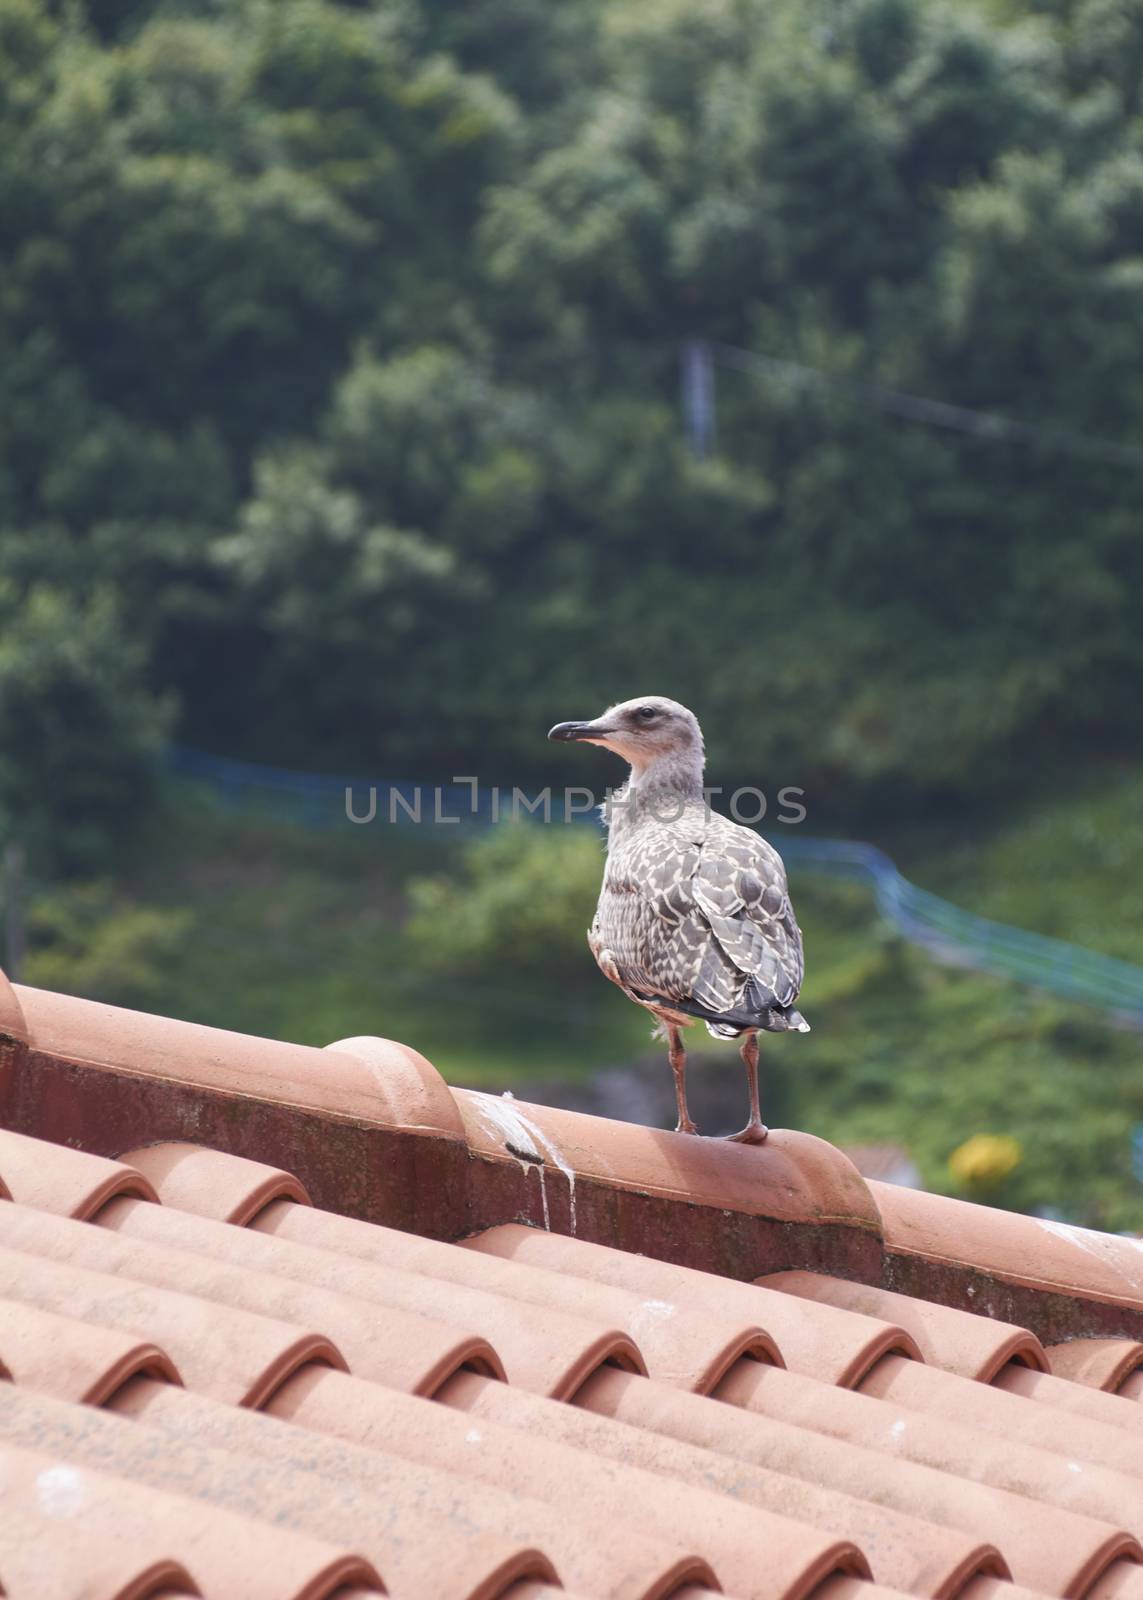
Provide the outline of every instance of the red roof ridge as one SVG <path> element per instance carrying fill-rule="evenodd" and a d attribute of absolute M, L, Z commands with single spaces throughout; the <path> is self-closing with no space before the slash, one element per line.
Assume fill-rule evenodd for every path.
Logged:
<path fill-rule="evenodd" d="M 0 969 L 0 1075 L 20 1048 L 26 1046 L 28 1033 L 19 1000 L 12 985 L 4 972 Z"/>
<path fill-rule="evenodd" d="M 1143 1335 L 1143 1241 L 869 1180 L 882 1222 L 888 1271 L 886 1287 L 938 1300 L 1036 1329 L 1045 1344 L 1095 1334 Z M 1069 1305 L 1081 1300 L 1087 1313 L 1086 1326 L 1069 1314 Z M 941 1288 L 956 1283 L 956 1300 Z"/>
<path fill-rule="evenodd" d="M 784 1222 L 836 1223 L 880 1235 L 880 1217 L 865 1181 L 842 1151 L 812 1134 L 782 1129 L 771 1130 L 762 1162 L 757 1148 L 719 1140 L 691 1138 L 652 1128 L 529 1103 L 473 1090 L 453 1089 L 470 1152 L 522 1166 L 543 1165 L 570 1181 L 601 1179 L 611 1186 L 699 1204 L 708 1203 Z M 556 1183 L 549 1201 L 564 1199 Z M 569 1219 L 574 1193 L 566 1195 Z"/>
<path fill-rule="evenodd" d="M 214 1213 L 242 1222 L 282 1197 L 435 1238 L 451 1240 L 516 1221 L 746 1281 L 793 1270 L 815 1272 L 1010 1324 L 1015 1331 L 1006 1350 L 991 1332 L 991 1361 L 1044 1364 L 1042 1345 L 1094 1337 L 1143 1341 L 1143 1247 L 1134 1241 L 863 1179 L 843 1152 L 810 1134 L 776 1129 L 760 1149 L 677 1135 L 448 1086 L 424 1056 L 394 1041 L 353 1037 L 320 1051 L 0 983 L 0 1029 L 7 1022 L 0 1117 L 18 1133 L 59 1138 L 105 1158 L 129 1153 L 141 1179 L 169 1159 L 202 1187 L 211 1158 L 170 1149 L 188 1140 L 243 1158 L 257 1170 L 229 1170 Z M 82 1204 L 99 1210 L 108 1201 L 93 1187 Z"/>

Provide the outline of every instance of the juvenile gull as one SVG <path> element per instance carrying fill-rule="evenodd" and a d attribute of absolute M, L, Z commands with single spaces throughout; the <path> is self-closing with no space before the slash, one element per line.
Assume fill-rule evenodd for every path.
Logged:
<path fill-rule="evenodd" d="M 687 1110 L 682 1028 L 702 1020 L 715 1038 L 740 1038 L 750 1095 L 750 1121 L 733 1139 L 760 1144 L 768 1132 L 760 1117 L 757 1031 L 810 1031 L 795 1005 L 804 974 L 802 939 L 789 898 L 785 869 L 777 852 L 756 833 L 710 810 L 703 788 L 704 749 L 696 716 L 678 702 L 654 695 L 614 705 L 593 721 L 560 723 L 549 731 L 551 740 L 594 742 L 628 761 L 631 777 L 610 803 L 608 851 L 600 898 L 587 941 L 602 972 L 632 1000 L 650 1010 L 665 1028 L 676 1091 L 679 1132 L 698 1132 Z"/>

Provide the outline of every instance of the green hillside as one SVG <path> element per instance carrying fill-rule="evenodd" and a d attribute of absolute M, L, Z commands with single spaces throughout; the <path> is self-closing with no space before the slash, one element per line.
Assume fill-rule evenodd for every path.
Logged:
<path fill-rule="evenodd" d="M 801 785 L 817 797 L 817 825 L 865 832 L 994 805 L 1070 763 L 1133 758 L 1143 662 L 1143 543 L 1138 536 L 1143 366 L 1143 15 L 1096 0 L 956 7 L 941 0 L 572 0 L 548 6 L 511 0 L 0 0 L 0 411 L 0 835 L 19 834 L 45 872 L 82 875 L 107 864 L 154 800 L 148 759 L 171 731 L 208 750 L 294 767 L 523 782 L 580 775 L 536 746 L 534 728 L 652 688 L 698 707 L 723 780 Z M 779 366 L 717 366 L 714 447 L 703 460 L 689 447 L 678 400 L 681 350 L 696 338 L 774 359 Z"/>

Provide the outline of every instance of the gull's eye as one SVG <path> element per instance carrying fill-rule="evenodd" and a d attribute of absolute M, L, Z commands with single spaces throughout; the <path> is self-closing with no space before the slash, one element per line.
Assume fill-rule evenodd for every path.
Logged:
<path fill-rule="evenodd" d="M 644 722 L 648 722 L 654 719 L 657 714 L 657 708 L 650 706 L 643 706 L 638 708 L 636 714 L 639 719 Z"/>

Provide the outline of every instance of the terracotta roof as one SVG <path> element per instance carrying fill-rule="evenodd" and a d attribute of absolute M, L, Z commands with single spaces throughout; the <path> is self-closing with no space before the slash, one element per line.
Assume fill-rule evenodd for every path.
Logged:
<path fill-rule="evenodd" d="M 1136 1243 L 866 1181 L 840 1152 L 811 1136 L 778 1131 L 757 1151 L 449 1089 L 422 1056 L 385 1040 L 351 1040 L 319 1052 L 0 985 L 0 1367 L 0 1583 L 5 1594 L 59 1600 L 190 1595 L 439 1600 L 637 1600 L 725 1593 L 743 1600 L 1026 1600 L 1031 1593 L 1085 1600 L 1143 1600 L 1143 1254 Z"/>

